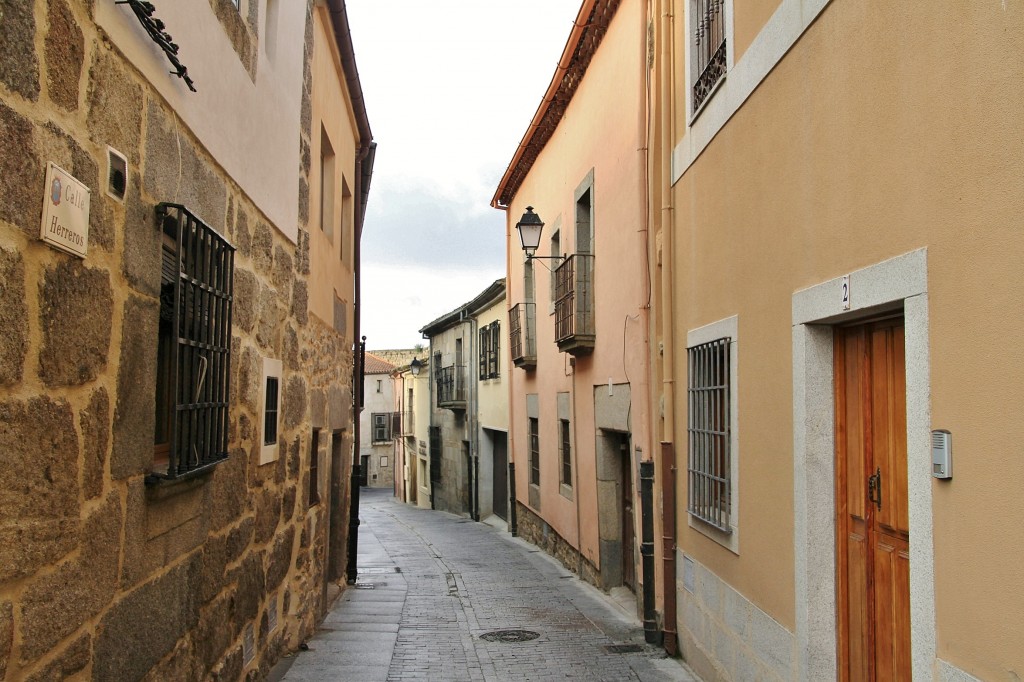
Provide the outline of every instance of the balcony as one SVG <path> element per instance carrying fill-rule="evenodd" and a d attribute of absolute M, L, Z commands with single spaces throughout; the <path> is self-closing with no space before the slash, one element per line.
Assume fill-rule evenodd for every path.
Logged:
<path fill-rule="evenodd" d="M 515 366 L 528 370 L 536 367 L 535 304 L 531 302 L 517 304 L 510 309 L 510 345 L 512 360 Z"/>
<path fill-rule="evenodd" d="M 567 257 L 555 270 L 556 285 L 555 289 L 555 339 L 560 351 L 577 356 L 590 354 L 593 350 L 595 341 L 594 303 L 593 280 L 594 256 L 589 254 L 574 254 Z"/>
<path fill-rule="evenodd" d="M 464 365 L 451 365 L 440 369 L 437 376 L 437 403 L 440 408 L 456 410 L 466 410 L 466 369 Z"/>

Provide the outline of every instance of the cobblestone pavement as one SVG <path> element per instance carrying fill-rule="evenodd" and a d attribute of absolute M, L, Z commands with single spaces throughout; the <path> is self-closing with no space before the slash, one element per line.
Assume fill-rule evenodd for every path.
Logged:
<path fill-rule="evenodd" d="M 700 681 L 683 665 L 644 643 L 642 626 L 597 589 L 583 583 L 540 550 L 493 527 L 441 512 L 413 508 L 395 501 L 390 490 L 362 490 L 357 584 L 344 592 L 309 645 L 310 650 L 291 658 L 285 681 L 336 680 L 371 681 L 432 680 L 667 680 Z M 489 641 L 482 636 L 498 630 L 512 630 L 511 639 L 536 632 L 532 641 Z"/>

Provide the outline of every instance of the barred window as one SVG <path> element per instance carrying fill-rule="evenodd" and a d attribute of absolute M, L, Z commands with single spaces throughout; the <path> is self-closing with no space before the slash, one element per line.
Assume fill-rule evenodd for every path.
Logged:
<path fill-rule="evenodd" d="M 479 376 L 480 380 L 497 378 L 499 374 L 500 328 L 500 322 L 496 320 L 489 324 L 479 328 Z"/>
<path fill-rule="evenodd" d="M 725 337 L 688 348 L 688 510 L 691 515 L 725 532 L 730 532 L 731 494 L 731 437 L 730 350 L 731 338 Z"/>
<path fill-rule="evenodd" d="M 373 442 L 384 442 L 390 440 L 390 413 L 372 413 L 372 438 Z"/>
<path fill-rule="evenodd" d="M 489 377 L 489 359 L 491 343 L 490 338 L 491 327 L 488 325 L 479 328 L 479 358 L 478 375 L 481 380 Z"/>
<path fill-rule="evenodd" d="M 540 464 L 539 435 L 539 420 L 536 418 L 529 418 L 529 423 L 530 471 L 530 484 L 540 486 Z"/>
<path fill-rule="evenodd" d="M 156 422 L 153 472 L 148 480 L 175 479 L 200 472 L 227 458 L 234 247 L 182 205 L 162 203 L 155 208 L 163 242 L 156 392 Z"/>
<path fill-rule="evenodd" d="M 320 502 L 319 481 L 319 461 L 320 457 L 319 438 L 320 432 L 317 428 L 312 431 L 310 455 L 309 477 L 308 484 L 308 507 L 316 506 Z"/>
<path fill-rule="evenodd" d="M 497 378 L 499 374 L 500 331 L 500 322 L 496 320 L 490 324 L 490 345 L 488 359 L 488 378 Z"/>
<path fill-rule="evenodd" d="M 560 422 L 561 484 L 570 487 L 572 486 L 571 442 L 570 435 L 570 421 L 562 419 Z"/>
<path fill-rule="evenodd" d="M 691 0 L 692 51 L 691 56 L 693 62 L 692 111 L 697 112 L 726 73 L 727 67 L 725 11 L 726 0 Z"/>
<path fill-rule="evenodd" d="M 272 376 L 266 378 L 265 394 L 266 392 L 264 419 L 264 445 L 273 445 L 277 443 L 278 420 L 278 394 L 279 378 Z"/>

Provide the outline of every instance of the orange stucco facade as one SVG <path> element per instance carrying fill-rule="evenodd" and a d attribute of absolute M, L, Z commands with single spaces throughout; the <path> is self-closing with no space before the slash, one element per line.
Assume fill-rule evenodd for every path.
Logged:
<path fill-rule="evenodd" d="M 672 407 L 653 423 L 655 438 L 675 442 L 679 472 L 687 472 L 687 349 L 694 330 L 727 318 L 736 318 L 738 464 L 734 547 L 707 532 L 687 514 L 685 485 L 679 492 L 679 629 L 683 652 L 708 679 L 743 679 L 751 669 L 768 679 L 828 679 L 843 675 L 843 656 L 837 653 L 834 550 L 835 474 L 830 455 L 835 437 L 831 387 L 831 330 L 885 312 L 902 316 L 907 328 L 906 396 L 910 529 L 910 669 L 915 679 L 1011 679 L 1024 669 L 1024 594 L 1020 568 L 1024 553 L 1010 536 L 1024 521 L 1016 495 L 1024 475 L 1008 458 L 1024 435 L 1024 421 L 1013 413 L 1023 396 L 1020 341 L 1024 326 L 1014 301 L 1024 249 L 1021 227 L 1024 134 L 1018 117 L 1024 103 L 1024 7 L 1019 3 L 725 2 L 730 57 L 724 77 L 696 115 L 690 101 L 690 2 L 654 2 L 655 52 L 651 97 L 651 272 L 655 285 L 652 340 L 654 374 L 652 399 Z M 952 479 L 932 479 L 929 434 L 938 429 L 950 430 L 955 446 Z M 770 638 L 778 655 L 752 644 L 751 626 Z M 841 305 L 842 277 L 851 283 L 849 307 Z"/>

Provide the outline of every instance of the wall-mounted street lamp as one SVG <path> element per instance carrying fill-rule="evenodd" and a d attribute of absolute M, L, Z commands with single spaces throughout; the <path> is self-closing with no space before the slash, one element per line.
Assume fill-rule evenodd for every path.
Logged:
<path fill-rule="evenodd" d="M 410 364 L 410 369 L 413 376 L 418 376 L 421 370 L 423 363 L 414 357 Z"/>
<path fill-rule="evenodd" d="M 527 206 L 526 211 L 516 225 L 520 237 L 522 248 L 525 252 L 528 260 L 545 259 L 560 261 L 564 260 L 561 255 L 545 256 L 536 256 L 535 252 L 539 247 L 542 231 L 544 224 L 539 215 L 534 212 L 532 206 Z"/>

